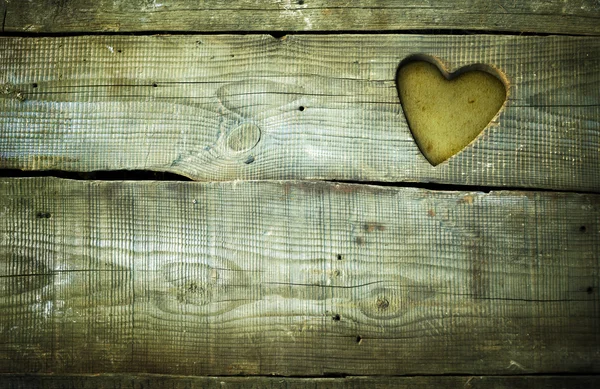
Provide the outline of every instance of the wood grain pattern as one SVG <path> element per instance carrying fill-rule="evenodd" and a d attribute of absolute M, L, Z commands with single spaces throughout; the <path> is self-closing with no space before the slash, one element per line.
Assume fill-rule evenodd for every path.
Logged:
<path fill-rule="evenodd" d="M 55 169 L 77 171 L 132 169 L 169 171 L 200 180 L 309 179 L 364 181 L 404 181 L 596 191 L 600 188 L 600 39 L 567 37 L 352 35 L 291 36 L 281 40 L 262 35 L 241 36 L 105 36 L 53 38 L 0 38 L 0 77 L 5 90 L 0 99 L 0 167 L 33 170 Z M 498 118 L 472 145 L 447 161 L 433 168 L 419 151 L 407 126 L 396 91 L 395 76 L 399 61 L 416 52 L 438 57 L 452 70 L 478 62 L 499 68 L 509 78 L 509 102 Z"/>
<path fill-rule="evenodd" d="M 236 182 L 230 183 L 158 182 L 86 182 L 48 178 L 0 179 L 0 373 L 143 373 L 207 375 L 343 375 L 470 374 L 598 373 L 600 369 L 600 195 L 549 192 L 435 192 L 419 189 L 308 182 Z"/>
<path fill-rule="evenodd" d="M 280 389 L 360 389 L 364 388 L 375 389 L 419 389 L 423 388 L 470 389 L 588 389 L 600 386 L 600 376 L 470 376 L 458 377 L 428 376 L 406 377 L 358 377 L 336 378 L 293 378 L 271 377 L 188 377 L 149 375 L 104 375 L 72 375 L 68 376 L 54 375 L 0 375 L 0 386 L 4 385 L 11 389 L 124 389 L 188 389 L 192 388 L 205 389 L 257 389 L 261 388 Z"/>
<path fill-rule="evenodd" d="M 525 1 L 503 0 L 490 1 L 484 0 L 382 0 L 272 0 L 266 1 L 244 0 L 206 0 L 199 2 L 180 0 L 47 0 L 11 1 L 3 0 L 4 19 L 2 31 L 19 32 L 104 32 L 169 31 L 213 31 L 220 32 L 241 31 L 370 31 L 450 29 L 600 35 L 600 4 L 594 0 L 543 0 Z"/>

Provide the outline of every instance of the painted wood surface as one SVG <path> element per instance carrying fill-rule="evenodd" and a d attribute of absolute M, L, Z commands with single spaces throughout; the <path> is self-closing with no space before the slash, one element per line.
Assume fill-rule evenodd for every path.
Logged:
<path fill-rule="evenodd" d="M 145 373 L 197 375 L 280 375 L 311 376 L 332 375 L 481 374 L 598 373 L 600 369 L 600 195 L 550 192 L 449 192 L 418 189 L 310 182 L 234 182 L 230 183 L 77 181 L 47 178 L 0 179 L 0 371 L 6 373 Z"/>
<path fill-rule="evenodd" d="M 323 389 L 361 389 L 365 388 L 376 389 L 410 389 L 433 388 L 458 389 L 588 389 L 600 386 L 600 379 L 595 376 L 468 376 L 461 377 L 451 376 L 379 377 L 313 378 L 255 377 L 191 377 L 148 375 L 115 375 L 104 374 L 96 375 L 0 375 L 0 386 L 4 385 L 11 389 L 124 389 L 188 389 L 192 388 L 205 389 L 256 389 L 260 388 L 279 389 L 302 389 L 306 388 Z"/>
<path fill-rule="evenodd" d="M 169 171 L 200 180 L 307 179 L 396 182 L 401 181 L 593 191 L 600 189 L 600 42 L 597 38 L 493 36 L 335 35 L 272 37 L 267 35 L 217 36 L 100 36 L 0 39 L 0 74 L 3 91 L 0 100 L 0 167 L 29 170 L 49 169 L 79 171 L 131 169 Z M 396 91 L 395 76 L 399 62 L 415 52 L 436 57 L 451 70 L 479 62 L 497 68 L 508 77 L 509 99 L 498 117 L 469 147 L 435 168 L 421 154 L 410 133 Z"/>
<path fill-rule="evenodd" d="M 444 29 L 550 33 L 600 35 L 600 4 L 594 0 L 540 0 L 526 1 L 504 0 L 489 1 L 485 0 L 388 0 L 384 1 L 372 0 L 273 0 L 264 1 L 246 0 L 207 0 L 199 2 L 179 0 L 41 0 L 17 1 L 1 0 L 4 16 L 2 32 L 116 32 L 197 31 L 201 32 L 300 31 L 402 31 Z"/>

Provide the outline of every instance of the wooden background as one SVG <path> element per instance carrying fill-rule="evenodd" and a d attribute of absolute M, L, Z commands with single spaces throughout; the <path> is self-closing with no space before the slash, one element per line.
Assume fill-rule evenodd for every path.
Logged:
<path fill-rule="evenodd" d="M 600 385 L 600 146 L 600 4 L 593 0 L 554 1 L 339 1 L 301 0 L 188 2 L 184 1 L 33 0 L 27 2 L 3 0 L 0 45 L 0 268 L 0 387 L 145 388 L 302 388 L 426 388 L 588 388 Z M 396 91 L 395 74 L 401 60 L 415 53 L 435 56 L 451 70 L 477 62 L 490 65 L 506 76 L 509 98 L 497 120 L 463 151 L 434 168 L 422 157 L 409 132 Z M 140 181 L 140 171 L 175 173 L 180 181 Z M 109 180 L 65 179 L 93 176 Z"/>
<path fill-rule="evenodd" d="M 167 171 L 202 180 L 271 179 L 313 179 L 388 182 L 401 181 L 593 191 L 600 190 L 600 157 L 598 147 L 600 103 L 600 40 L 587 37 L 548 37 L 413 35 L 329 35 L 319 36 L 291 35 L 280 41 L 268 35 L 218 36 L 106 36 L 55 38 L 0 38 L 3 55 L 0 61 L 10 92 L 0 99 L 1 118 L 10 125 L 0 136 L 0 147 L 5 167 L 29 170 L 49 169 L 79 171 L 130 169 Z M 412 137 L 401 109 L 394 79 L 399 61 L 416 52 L 438 57 L 452 70 L 474 63 L 490 63 L 506 74 L 510 85 L 508 102 L 496 122 L 461 153 L 434 168 L 421 154 Z"/>

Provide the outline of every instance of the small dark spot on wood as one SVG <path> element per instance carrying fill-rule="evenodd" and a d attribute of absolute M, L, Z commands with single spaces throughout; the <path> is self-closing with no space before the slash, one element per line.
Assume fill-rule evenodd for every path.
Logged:
<path fill-rule="evenodd" d="M 469 104 L 473 104 L 475 101 L 475 99 L 469 99 L 468 102 Z"/>
<path fill-rule="evenodd" d="M 384 297 L 385 298 L 378 298 L 376 303 L 378 308 L 383 310 L 388 308 L 389 306 L 389 301 L 388 299 Z"/>
<path fill-rule="evenodd" d="M 204 43 L 202 41 L 198 40 L 194 43 L 196 43 L 196 45 L 201 45 Z"/>
<path fill-rule="evenodd" d="M 244 162 L 246 164 L 250 164 L 254 162 L 255 160 L 254 156 L 250 155 Z"/>
<path fill-rule="evenodd" d="M 157 83 L 153 83 L 152 86 L 153 87 L 155 88 L 159 86 L 158 85 Z"/>
<path fill-rule="evenodd" d="M 385 230 L 385 226 L 382 225 L 377 223 L 367 223 L 363 226 L 363 230 L 370 233 L 370 232 L 377 231 L 383 231 Z"/>
<path fill-rule="evenodd" d="M 336 260 L 342 260 L 342 255 L 341 254 L 337 254 L 336 258 L 338 259 Z"/>
<path fill-rule="evenodd" d="M 357 244 L 362 245 L 366 242 L 365 241 L 363 237 L 357 236 L 355 240 Z"/>
<path fill-rule="evenodd" d="M 36 215 L 37 218 L 40 219 L 47 219 L 51 218 L 51 213 L 45 212 L 38 212 Z"/>
<path fill-rule="evenodd" d="M 231 54 L 230 57 L 233 58 L 236 56 L 233 54 Z"/>
<path fill-rule="evenodd" d="M 297 3 L 299 5 L 304 5 L 305 1 L 303 0 L 298 0 Z"/>
<path fill-rule="evenodd" d="M 579 230 L 581 233 L 585 233 L 587 230 L 586 226 L 585 225 L 581 225 L 583 226 L 580 226 Z"/>
<path fill-rule="evenodd" d="M 302 112 L 305 110 L 305 107 L 303 106 L 301 106 L 297 109 Z"/>
<path fill-rule="evenodd" d="M 587 292 L 588 294 L 592 294 L 594 290 L 595 289 L 591 286 L 587 288 Z"/>
<path fill-rule="evenodd" d="M 332 318 L 333 321 L 339 321 L 341 320 L 341 316 L 339 314 L 335 314 Z"/>
<path fill-rule="evenodd" d="M 123 50 L 119 49 L 118 48 L 117 53 L 122 53 L 122 51 Z"/>
<path fill-rule="evenodd" d="M 362 340 L 362 336 L 358 335 L 357 335 L 356 339 L 356 343 L 361 344 Z"/>
<path fill-rule="evenodd" d="M 37 83 L 33 83 L 32 86 L 33 88 L 37 88 L 38 86 L 38 84 Z"/>

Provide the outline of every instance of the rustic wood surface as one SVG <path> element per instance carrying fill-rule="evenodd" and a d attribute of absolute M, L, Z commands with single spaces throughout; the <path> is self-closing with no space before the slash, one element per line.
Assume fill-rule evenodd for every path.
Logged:
<path fill-rule="evenodd" d="M 538 0 L 528 1 L 506 0 L 430 0 L 426 1 L 414 0 L 272 0 L 266 1 L 244 0 L 227 1 L 221 0 L 205 0 L 197 3 L 183 0 L 40 0 L 18 1 L 1 0 L 4 15 L 3 32 L 74 32 L 199 31 L 203 32 L 252 31 L 371 31 L 448 29 L 600 35 L 600 3 L 595 0 Z"/>
<path fill-rule="evenodd" d="M 575 37 L 352 35 L 289 36 L 280 40 L 267 35 L 218 36 L 101 36 L 0 39 L 1 112 L 0 168 L 75 170 L 144 169 L 173 172 L 201 180 L 274 179 L 317 179 L 362 181 L 404 181 L 594 191 L 600 190 L 600 39 Z M 463 151 L 434 168 L 421 154 L 408 129 L 396 91 L 395 76 L 399 62 L 415 52 L 437 57 L 452 70 L 474 63 L 485 63 L 506 73 L 510 97 L 497 120 Z"/>
<path fill-rule="evenodd" d="M 353 375 L 598 373 L 600 369 L 600 195 L 550 192 L 452 192 L 346 184 L 295 182 L 235 182 L 229 183 L 76 181 L 50 178 L 0 179 L 0 373 L 108 373 L 112 372 L 209 375 Z"/>
<path fill-rule="evenodd" d="M 14 389 L 70 389 L 188 389 L 192 388 L 213 389 L 257 389 L 261 388 L 278 389 L 302 389 L 306 388 L 321 389 L 409 389 L 432 388 L 457 389 L 588 389 L 600 386 L 600 378 L 596 376 L 468 376 L 461 377 L 451 376 L 381 377 L 312 378 L 252 377 L 191 377 L 148 375 L 103 375 L 0 375 L 0 387 Z"/>

